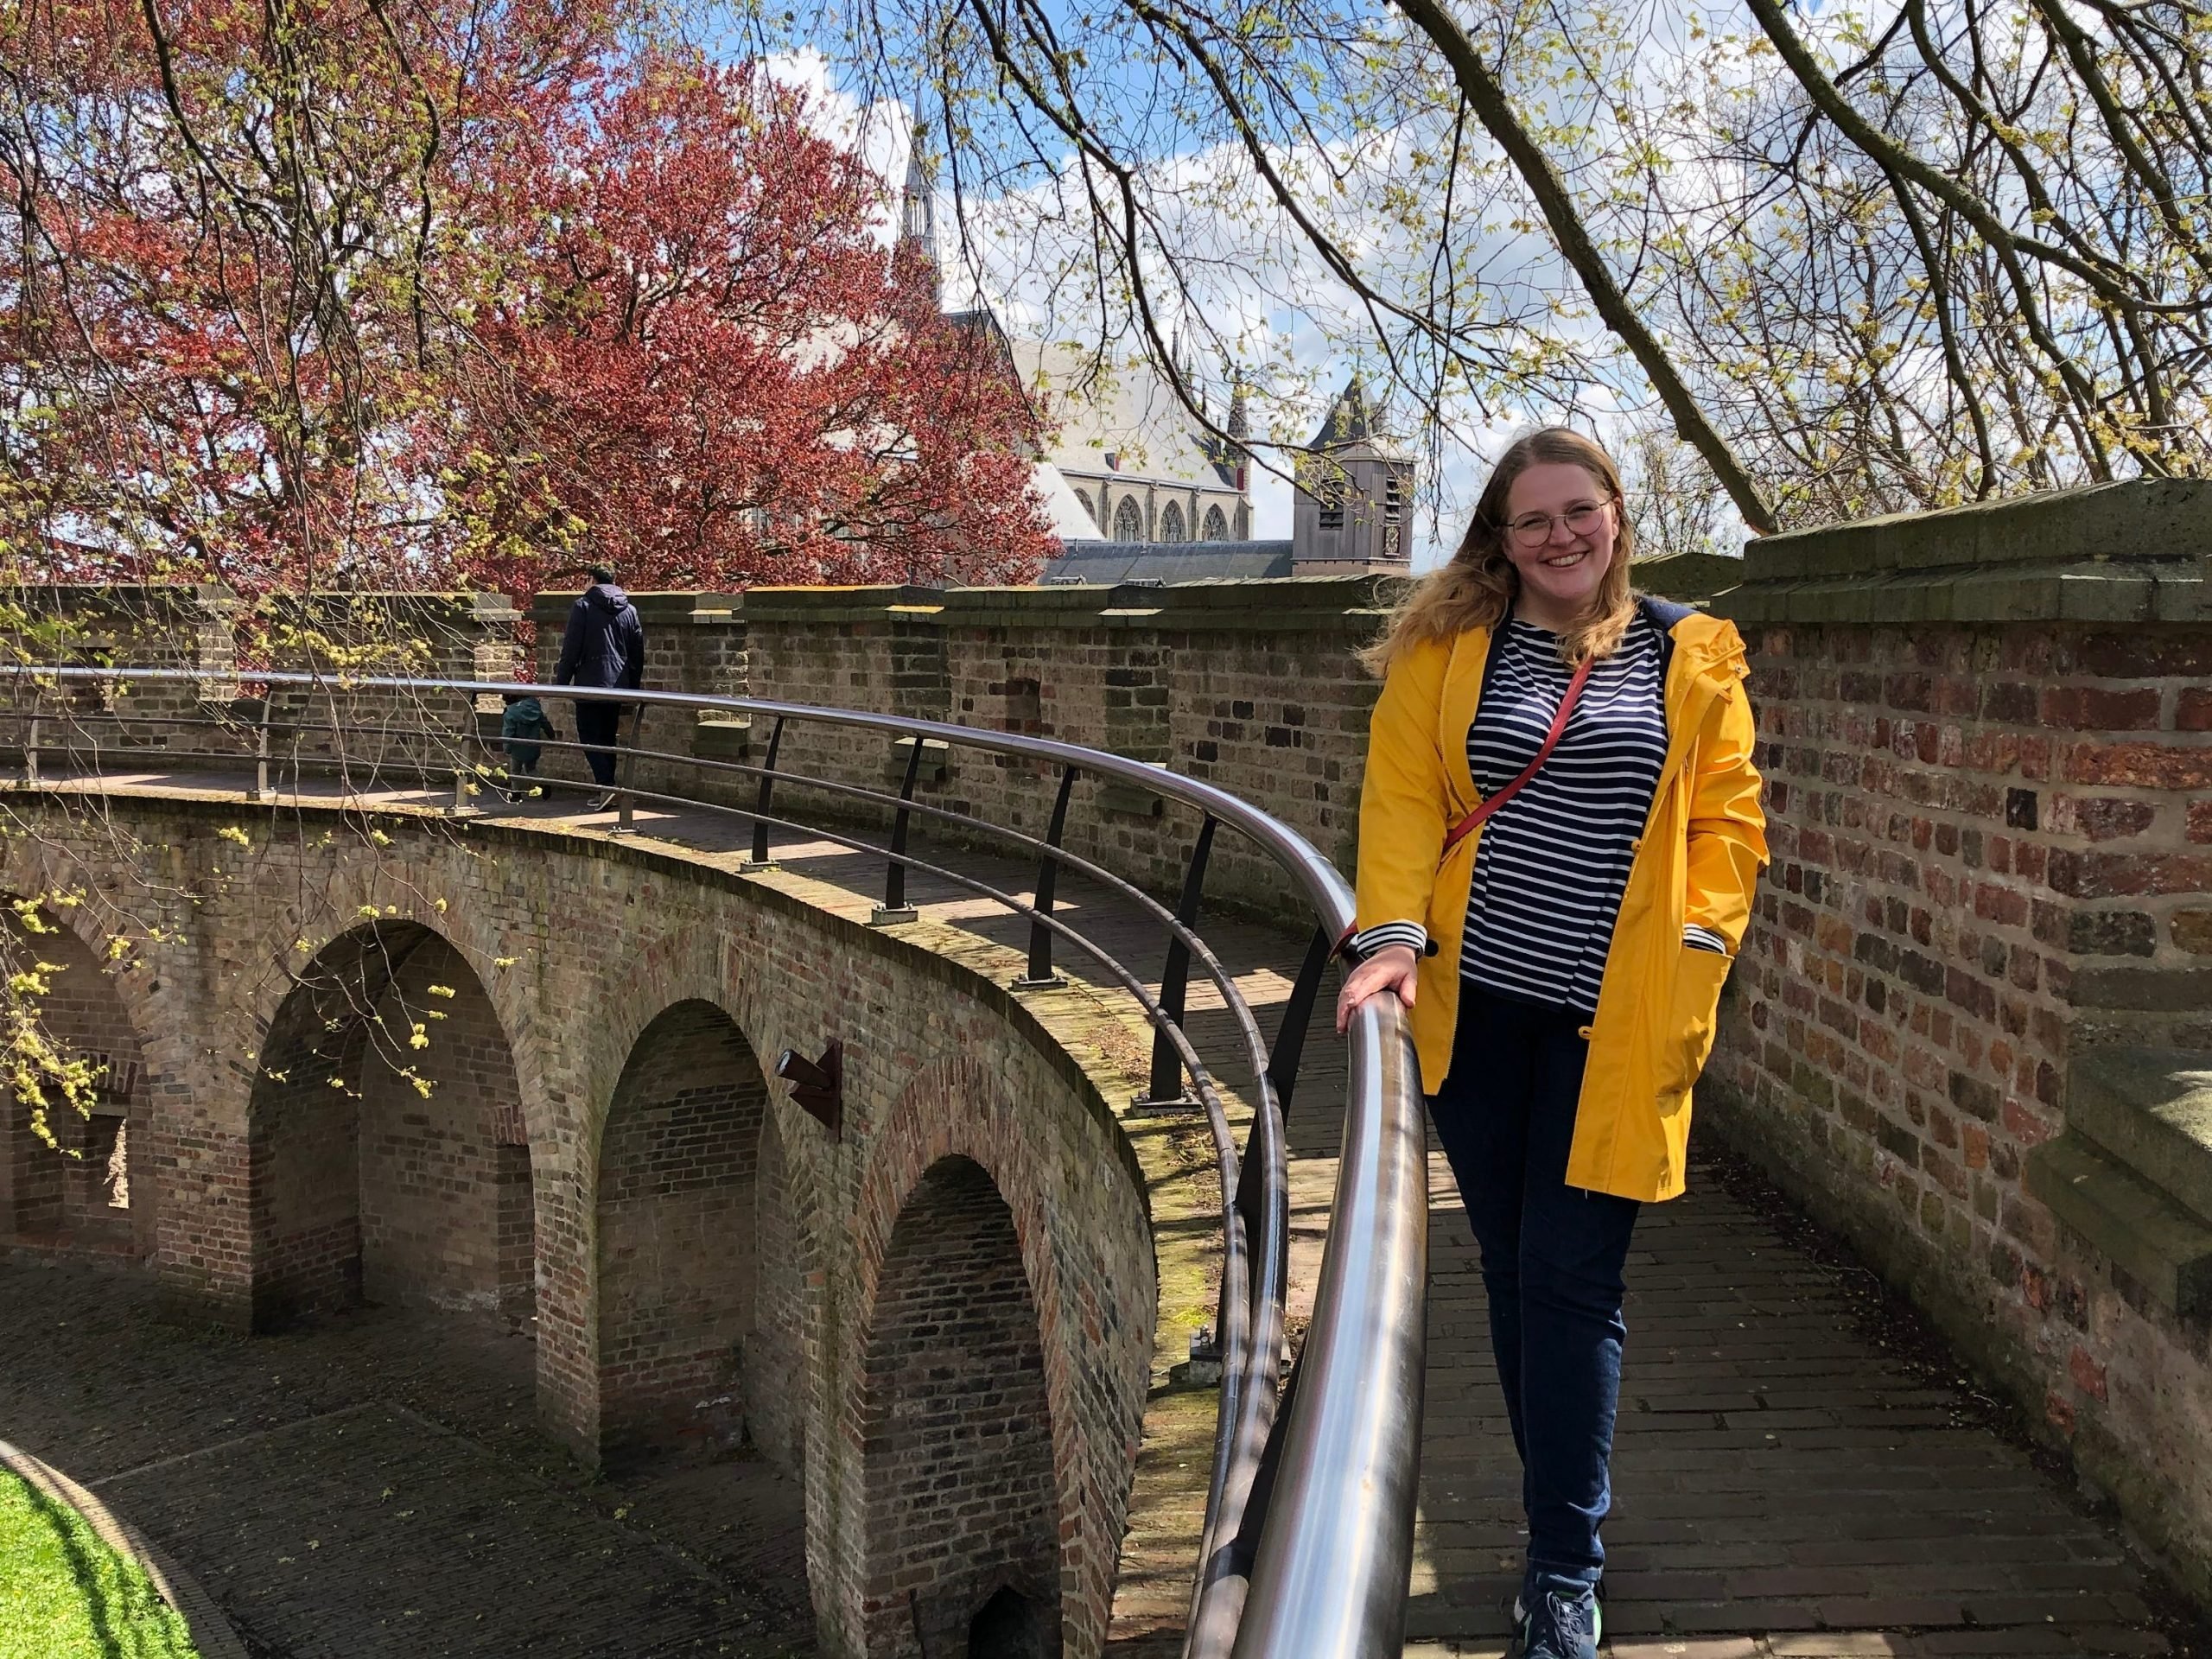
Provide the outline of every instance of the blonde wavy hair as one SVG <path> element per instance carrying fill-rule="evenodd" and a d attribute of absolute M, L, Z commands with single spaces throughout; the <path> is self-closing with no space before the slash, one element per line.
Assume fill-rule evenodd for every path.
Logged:
<path fill-rule="evenodd" d="M 1486 485 L 1459 548 L 1449 563 L 1419 580 L 1397 605 L 1383 635 L 1358 654 L 1363 665 L 1379 677 L 1400 652 L 1425 640 L 1452 639 L 1472 627 L 1494 628 L 1510 613 L 1521 581 L 1507 553 L 1505 517 L 1510 490 L 1519 475 L 1533 465 L 1563 462 L 1588 471 L 1615 506 L 1615 533 L 1611 560 L 1589 609 L 1560 636 L 1559 654 L 1567 667 L 1604 658 L 1618 649 L 1636 613 L 1629 571 L 1635 538 L 1624 508 L 1622 479 L 1614 461 L 1595 441 L 1570 429 L 1554 426 L 1538 429 L 1515 441 L 1500 457 Z"/>

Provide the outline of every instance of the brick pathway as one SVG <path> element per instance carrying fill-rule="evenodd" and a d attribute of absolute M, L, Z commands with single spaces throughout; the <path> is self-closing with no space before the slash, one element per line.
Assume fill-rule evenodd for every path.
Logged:
<path fill-rule="evenodd" d="M 73 1475 L 177 1560 L 214 1597 L 257 1659 L 415 1659 L 418 1656 L 741 1656 L 753 1659 L 812 1652 L 795 1486 L 761 1465 L 726 1465 L 652 1481 L 588 1484 L 531 1426 L 531 1341 L 483 1319 L 365 1312 L 251 1343 L 173 1330 L 155 1319 L 150 1287 L 135 1274 L 20 1252 L 0 1259 L 0 1417 L 10 1439 Z"/>
<path fill-rule="evenodd" d="M 1630 1265 L 1630 1338 L 1616 1459 L 1617 1510 L 1609 1524 L 1608 1649 L 1623 1659 L 2160 1654 L 2174 1650 L 2146 1606 L 2145 1577 L 2110 1525 L 2088 1514 L 1980 1417 L 1963 1382 L 1886 1349 L 1869 1316 L 1882 1307 L 1862 1271 L 1824 1263 L 1765 1219 L 1787 1207 L 1740 1170 L 1723 1182 L 1709 1165 L 1694 1171 L 1688 1198 L 1645 1211 Z M 83 1477 L 185 1452 L 184 1460 L 140 1471 L 147 1529 L 207 1541 L 176 1551 L 229 1606 L 251 1605 L 302 1654 L 524 1651 L 464 1642 L 469 1615 L 548 1614 L 549 1652 L 690 1653 L 791 1628 L 790 1533 L 741 1482 L 579 1492 L 528 1433 L 523 1367 L 471 1351 L 433 1356 L 410 1326 L 394 1344 L 337 1336 L 350 1389 L 275 1381 L 293 1363 L 273 1344 L 185 1353 L 107 1320 L 105 1288 L 85 1297 L 86 1317 L 107 1329 L 70 1370 L 11 1363 L 0 1376 L 0 1425 L 46 1413 L 56 1433 L 16 1437 Z M 1491 1371 L 1476 1255 L 1441 1158 L 1432 1158 L 1431 1361 L 1408 1655 L 1501 1655 L 1519 1553 L 1518 1476 Z M 1294 1329 L 1302 1325 L 1333 1182 L 1343 1081 L 1340 1047 L 1317 1035 L 1292 1113 Z M 1265 926 L 1211 919 L 1205 928 L 1271 1034 L 1304 941 Z M 1148 922 L 1070 883 L 1070 918 L 1150 977 L 1162 948 Z M 908 892 L 925 914 L 1020 949 L 1027 925 L 919 875 Z M 817 846 L 779 850 L 787 869 L 866 895 L 880 886 L 880 862 Z M 639 814 L 640 830 L 713 854 L 738 845 L 730 819 Z M 54 1318 L 53 1284 L 82 1280 L 0 1272 L 0 1329 L 20 1330 L 21 1297 Z M 1191 1033 L 1233 1082 L 1230 1023 L 1217 996 L 1193 987 Z M 311 1583 L 333 1582 L 353 1646 L 318 1647 Z M 418 1491 L 412 1543 L 390 1524 L 387 1466 Z M 588 1646 L 645 1605 L 658 1646 Z M 968 854 L 931 854 L 1022 893 L 1027 871 Z M 1149 1612 L 1167 1618 L 1188 1588 L 1163 1573 L 1147 1590 Z M 327 1534 L 352 1565 L 302 1564 L 301 1538 Z M 270 1415 L 283 1426 L 258 1446 L 207 1450 Z M 412 1645 L 395 1621 L 436 1617 L 445 1646 Z M 560 1575 L 543 1572 L 539 1531 L 562 1540 Z M 123 1390 L 78 1404 L 71 1391 L 89 1378 Z M 475 1380 L 455 1403 L 448 1376 L 455 1364 Z M 182 1391 L 162 1380 L 181 1363 L 197 1381 Z M 569 1605 L 587 1611 L 580 1628 L 549 1613 Z M 194 1479 L 199 1460 L 232 1481 Z M 112 1372 L 152 1372 L 126 1387 Z M 265 1479 L 277 1501 L 252 1502 Z"/>

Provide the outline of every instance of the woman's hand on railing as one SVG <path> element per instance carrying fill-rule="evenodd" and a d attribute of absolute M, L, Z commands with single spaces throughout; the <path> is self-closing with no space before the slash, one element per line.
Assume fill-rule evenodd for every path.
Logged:
<path fill-rule="evenodd" d="M 1348 977 L 1336 1004 L 1336 1029 L 1339 1037 L 1345 1033 L 1354 1013 L 1368 998 L 1387 990 L 1395 992 L 1404 1007 L 1411 1007 L 1415 1001 L 1418 957 L 1412 948 L 1403 945 L 1384 946 L 1355 969 Z"/>

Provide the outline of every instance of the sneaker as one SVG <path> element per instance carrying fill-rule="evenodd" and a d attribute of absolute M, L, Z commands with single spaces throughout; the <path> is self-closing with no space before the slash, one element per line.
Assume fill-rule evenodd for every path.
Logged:
<path fill-rule="evenodd" d="M 613 809 L 616 803 L 618 791 L 609 789 L 598 796 L 594 801 L 590 810 L 595 812 L 603 812 Z"/>
<path fill-rule="evenodd" d="M 1527 1605 L 1533 1598 L 1534 1572 L 1532 1568 L 1510 1601 L 1510 1618 L 1513 1628 L 1517 1631 L 1526 1624 L 1528 1617 Z M 1599 1624 L 1602 1625 L 1602 1609 L 1605 1592 L 1602 1576 L 1592 1588 L 1599 1609 Z"/>
<path fill-rule="evenodd" d="M 1592 1587 L 1552 1581 L 1543 1585 L 1526 1608 L 1517 1597 L 1515 1610 L 1520 1616 L 1522 1659 L 1597 1659 L 1598 1644 L 1602 1634 L 1602 1612 Z"/>

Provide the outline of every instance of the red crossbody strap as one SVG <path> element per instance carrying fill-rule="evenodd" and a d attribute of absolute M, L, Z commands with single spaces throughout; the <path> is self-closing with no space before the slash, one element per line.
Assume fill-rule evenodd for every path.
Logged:
<path fill-rule="evenodd" d="M 1593 662 L 1586 660 L 1573 672 L 1546 737 L 1534 758 L 1518 775 L 1487 798 L 1451 828 L 1444 842 L 1442 851 L 1446 854 L 1530 781 L 1559 742 L 1568 718 L 1591 673 Z"/>

